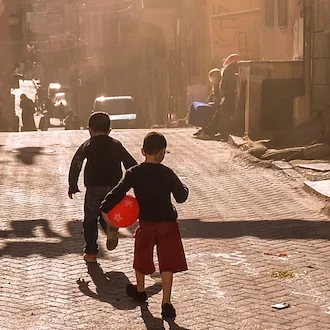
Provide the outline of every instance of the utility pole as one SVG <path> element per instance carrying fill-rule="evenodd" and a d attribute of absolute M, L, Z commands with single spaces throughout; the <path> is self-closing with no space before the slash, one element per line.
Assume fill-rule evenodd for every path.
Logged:
<path fill-rule="evenodd" d="M 304 118 L 309 119 L 311 115 L 312 107 L 312 56 L 313 24 L 313 16 L 314 0 L 305 0 L 304 3 L 304 79 L 305 91 Z"/>
<path fill-rule="evenodd" d="M 9 17 L 8 2 L 6 1 L 0 0 L 0 45 L 1 49 L 0 54 L 0 130 L 11 131 L 18 130 L 18 126 L 15 120 L 15 114 L 14 101 L 13 97 L 10 92 L 11 87 L 10 85 L 10 81 L 14 70 L 12 41 L 10 33 L 9 21 Z"/>
<path fill-rule="evenodd" d="M 120 47 L 122 43 L 121 42 L 121 33 L 120 18 L 121 2 L 120 0 L 117 0 L 116 7 L 116 12 L 117 28 L 117 33 L 118 43 L 119 47 Z"/>

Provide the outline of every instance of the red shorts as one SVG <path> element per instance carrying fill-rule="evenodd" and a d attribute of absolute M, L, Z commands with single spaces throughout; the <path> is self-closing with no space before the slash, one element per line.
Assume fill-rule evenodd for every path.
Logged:
<path fill-rule="evenodd" d="M 187 270 L 187 265 L 179 229 L 177 221 L 157 222 L 144 222 L 140 221 L 140 223 L 136 230 L 134 235 L 135 239 L 134 264 L 133 265 L 134 269 L 143 274 L 147 275 L 155 272 L 155 266 L 153 260 L 153 249 L 156 244 L 160 272 L 173 272 L 173 273 Z"/>

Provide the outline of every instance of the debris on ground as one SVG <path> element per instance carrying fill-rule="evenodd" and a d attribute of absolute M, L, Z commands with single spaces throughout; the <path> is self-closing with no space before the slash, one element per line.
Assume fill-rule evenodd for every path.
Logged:
<path fill-rule="evenodd" d="M 330 180 L 322 180 L 318 181 L 313 181 L 315 182 L 309 181 L 305 181 L 304 184 L 305 187 L 323 197 L 330 198 Z"/>
<path fill-rule="evenodd" d="M 262 159 L 262 158 L 267 151 L 267 147 L 261 144 L 257 145 L 255 145 L 247 151 L 248 153 L 257 158 Z"/>
<path fill-rule="evenodd" d="M 283 270 L 276 270 L 272 272 L 271 275 L 273 278 L 284 279 L 291 279 L 295 277 L 295 273 L 291 271 Z"/>
<path fill-rule="evenodd" d="M 273 137 L 267 142 L 264 143 L 268 149 L 281 149 L 300 146 L 306 146 L 322 142 L 327 142 L 326 135 L 328 118 L 324 113 L 319 113 L 311 119 L 295 127 L 289 129 L 285 132 L 280 133 Z"/>
<path fill-rule="evenodd" d="M 283 160 L 287 161 L 300 159 L 304 160 L 323 159 L 330 156 L 330 145 L 329 116 L 319 112 L 315 117 L 305 122 L 298 126 L 284 132 L 279 133 L 268 140 L 256 141 L 255 142 L 251 140 L 246 136 L 242 138 L 230 136 L 229 143 L 242 149 L 253 156 L 262 160 L 272 160 L 279 161 Z"/>
<path fill-rule="evenodd" d="M 241 137 L 238 137 L 233 135 L 229 135 L 228 139 L 228 143 L 232 146 L 236 147 L 241 148 L 244 146 L 248 145 L 249 141 Z"/>
<path fill-rule="evenodd" d="M 318 143 L 314 144 L 304 147 L 303 151 L 304 159 L 310 160 L 315 159 L 322 159 L 328 157 L 330 154 L 330 146 L 326 143 Z"/>
<path fill-rule="evenodd" d="M 275 309 L 282 310 L 280 309 L 285 309 L 290 307 L 290 305 L 291 304 L 287 303 L 283 302 L 285 303 L 280 303 L 272 305 L 271 307 Z"/>
<path fill-rule="evenodd" d="M 296 166 L 301 168 L 308 169 L 312 170 L 317 171 L 323 172 L 330 171 L 330 163 L 312 163 L 308 164 L 297 164 Z"/>
<path fill-rule="evenodd" d="M 278 149 L 269 149 L 262 155 L 261 159 L 264 160 L 286 160 L 286 161 L 294 159 L 303 159 L 303 153 L 304 147 L 290 147 L 292 148 L 287 148 L 276 150 Z"/>
<path fill-rule="evenodd" d="M 277 169 L 284 170 L 291 169 L 293 168 L 291 164 L 281 160 L 279 161 L 273 161 L 272 163 L 273 167 L 275 167 Z"/>
<path fill-rule="evenodd" d="M 276 254 L 269 252 L 264 252 L 264 255 L 266 255 L 280 257 L 288 257 L 288 254 L 286 253 L 282 253 Z"/>

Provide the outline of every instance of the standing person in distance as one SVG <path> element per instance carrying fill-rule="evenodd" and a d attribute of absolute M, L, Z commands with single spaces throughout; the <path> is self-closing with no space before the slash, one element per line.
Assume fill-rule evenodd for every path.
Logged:
<path fill-rule="evenodd" d="M 20 99 L 20 107 L 22 110 L 22 121 L 23 125 L 22 130 L 25 131 L 37 131 L 37 130 L 34 119 L 35 109 L 35 105 L 33 101 L 26 96 L 26 94 L 21 94 Z"/>

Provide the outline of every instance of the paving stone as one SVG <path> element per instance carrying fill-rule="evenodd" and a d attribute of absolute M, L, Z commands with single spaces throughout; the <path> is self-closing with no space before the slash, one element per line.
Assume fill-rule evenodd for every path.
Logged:
<path fill-rule="evenodd" d="M 292 167 L 289 163 L 285 161 L 280 160 L 278 161 L 274 161 L 272 162 L 273 166 L 277 169 L 283 170 L 292 169 Z"/>
<path fill-rule="evenodd" d="M 308 164 L 297 164 L 296 166 L 307 169 L 316 170 L 314 171 L 319 171 L 323 172 L 330 171 L 330 163 L 312 163 Z"/>
<path fill-rule="evenodd" d="M 304 183 L 306 187 L 310 189 L 314 192 L 324 197 L 330 197 L 330 180 L 322 180 L 320 181 L 305 181 Z"/>
<path fill-rule="evenodd" d="M 100 234 L 100 250 L 99 266 L 87 267 L 81 257 L 83 242 L 80 223 L 83 213 L 83 192 L 78 199 L 70 200 L 67 196 L 67 177 L 70 161 L 77 148 L 88 136 L 88 131 L 62 131 L 11 133 L 0 133 L 0 220 L 0 329 L 43 329 L 91 329 L 106 330 L 179 329 L 201 330 L 218 329 L 271 330 L 298 329 L 321 330 L 330 328 L 330 315 L 326 314 L 330 306 L 329 290 L 330 286 L 330 226 L 326 217 L 320 213 L 320 201 L 301 189 L 301 185 L 281 172 L 258 167 L 237 157 L 238 151 L 219 141 L 203 141 L 192 139 L 192 129 L 162 129 L 168 140 L 168 153 L 165 160 L 190 188 L 190 200 L 177 206 L 189 270 L 174 277 L 173 301 L 178 313 L 174 325 L 161 320 L 160 310 L 161 298 L 160 287 L 147 276 L 149 306 L 140 306 L 126 296 L 125 285 L 134 281 L 132 228 L 122 232 L 118 248 L 111 252 L 106 251 L 104 234 Z M 111 134 L 118 139 L 141 161 L 140 149 L 146 130 L 114 130 Z M 272 270 L 290 270 L 300 275 L 291 280 L 274 279 L 271 275 Z M 292 307 L 282 311 L 273 311 L 270 305 L 287 300 Z M 283 259 L 263 254 L 267 252 L 287 253 L 288 257 Z M 84 191 L 81 178 L 80 187 Z"/>

